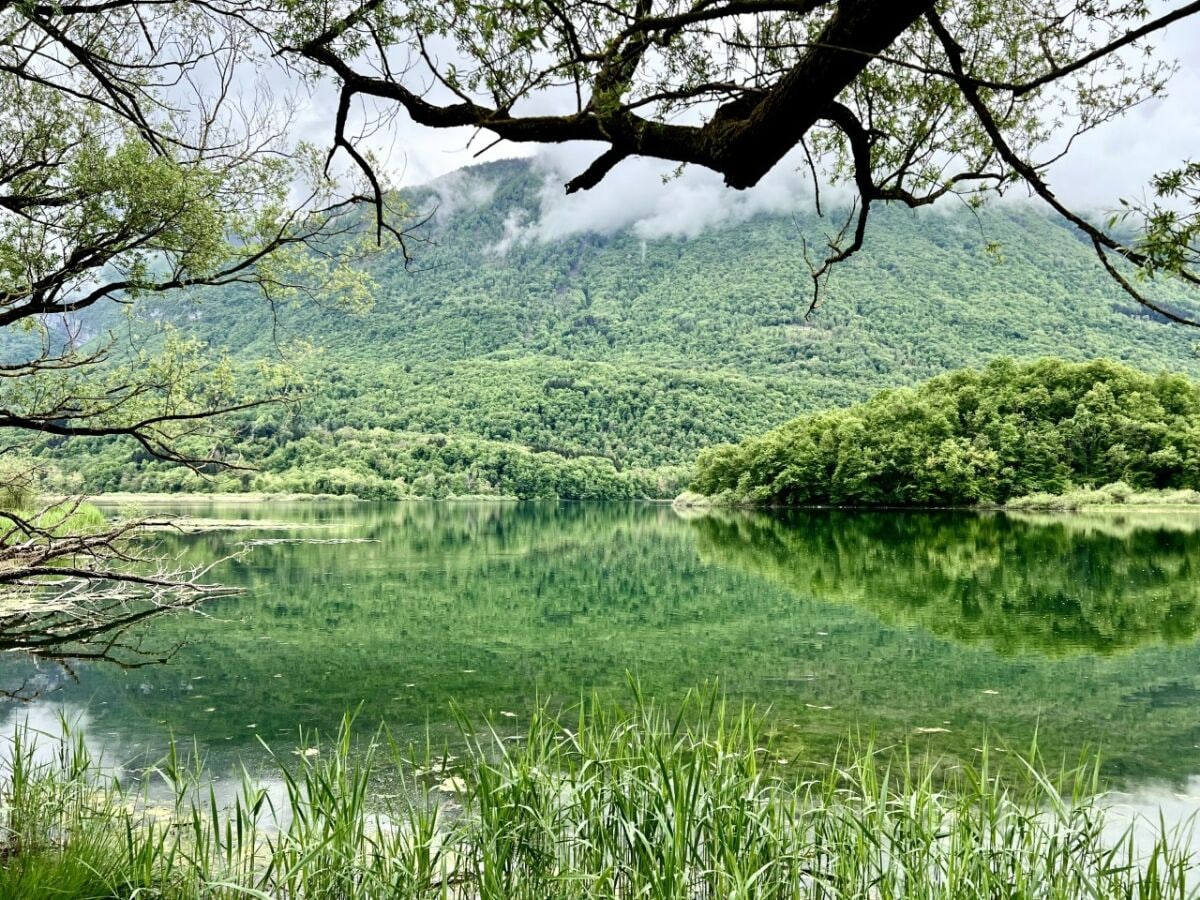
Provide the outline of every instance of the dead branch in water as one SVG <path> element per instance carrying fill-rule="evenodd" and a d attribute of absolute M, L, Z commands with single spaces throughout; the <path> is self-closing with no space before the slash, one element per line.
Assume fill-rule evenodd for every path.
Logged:
<path fill-rule="evenodd" d="M 165 647 L 148 644 L 135 627 L 156 616 L 194 608 L 204 600 L 236 593 L 236 589 L 209 581 L 210 570 L 230 557 L 189 566 L 165 555 L 147 537 L 148 520 L 134 519 L 112 523 L 92 521 L 81 497 L 56 500 L 31 514 L 0 510 L 0 652 L 19 652 L 60 663 L 72 676 L 71 661 L 107 661 L 128 669 L 167 661 L 179 648 L 178 644 Z M 1 693 L 27 700 L 24 687 Z"/>

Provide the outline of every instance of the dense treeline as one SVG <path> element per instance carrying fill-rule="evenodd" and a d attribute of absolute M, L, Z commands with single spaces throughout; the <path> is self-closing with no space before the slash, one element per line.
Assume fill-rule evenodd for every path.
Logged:
<path fill-rule="evenodd" d="M 814 405 L 809 388 L 729 373 L 685 373 L 645 366 L 553 362 L 536 358 L 472 360 L 445 366 L 422 364 L 403 367 L 346 367 L 318 356 L 303 375 L 311 386 L 299 401 L 280 407 L 266 407 L 232 419 L 229 436 L 216 447 L 214 455 L 252 467 L 256 472 L 203 477 L 156 462 L 140 448 L 117 442 L 75 442 L 68 457 L 50 448 L 60 468 L 80 473 L 91 490 L 128 491 L 280 489 L 318 493 L 349 493 L 372 498 L 502 493 L 525 498 L 615 499 L 672 497 L 688 479 L 683 467 L 704 447 L 738 439 Z M 213 447 L 196 446 L 197 455 L 207 456 Z"/>
<path fill-rule="evenodd" d="M 955 505 L 999 502 L 1036 492 L 1059 493 L 1077 485 L 1123 482 L 1136 488 L 1195 488 L 1200 486 L 1200 387 L 1181 374 L 1149 375 L 1107 360 L 1079 364 L 1049 359 L 1027 364 L 998 359 L 981 370 L 968 369 L 937 377 L 913 389 L 888 390 L 857 406 L 804 417 L 742 444 L 713 448 L 699 455 L 694 490 L 732 502 L 787 505 Z"/>
<path fill-rule="evenodd" d="M 799 410 L 822 408 L 824 404 L 808 385 L 740 375 L 731 371 L 680 371 L 632 362 L 620 364 L 554 360 L 537 357 L 492 358 L 445 363 L 417 363 L 401 367 L 349 366 L 324 356 L 312 361 L 307 395 L 284 414 L 267 409 L 250 421 L 238 446 L 258 440 L 278 447 L 316 429 L 383 429 L 400 433 L 468 435 L 571 456 L 609 457 L 617 467 L 653 467 L 690 462 L 704 446 L 735 440 L 790 418 Z"/>
<path fill-rule="evenodd" d="M 200 480 L 151 462 L 133 442 L 76 444 L 52 451 L 56 464 L 94 490 L 240 489 L 255 482 L 303 485 L 325 480 L 338 491 L 385 497 L 416 490 L 454 493 L 474 481 L 526 496 L 654 495 L 633 470 L 657 470 L 666 483 L 703 448 L 765 432 L 802 414 L 858 403 L 875 393 L 1001 356 L 1110 357 L 1151 372 L 1166 368 L 1200 378 L 1194 332 L 1161 323 L 1130 303 L 1096 265 L 1092 251 L 1069 229 L 1026 206 L 999 206 L 980 215 L 884 211 L 865 251 L 840 268 L 821 311 L 809 318 L 804 242 L 818 240 L 823 223 L 804 216 L 761 216 L 717 225 L 695 236 L 644 239 L 630 229 L 503 243 L 512 222 L 535 222 L 544 182 L 526 163 L 509 161 L 465 170 L 406 197 L 413 211 L 438 213 L 421 232 L 413 268 L 388 253 L 371 262 L 374 304 L 359 314 L 327 303 L 281 302 L 270 310 L 252 293 L 234 288 L 203 292 L 146 310 L 147 321 L 168 322 L 224 353 L 244 372 L 246 394 L 256 394 L 259 360 L 282 361 L 306 387 L 298 401 L 237 417 L 215 454 L 243 462 L 262 473 Z M 476 464 L 410 451 L 416 435 L 444 435 L 452 445 L 479 443 L 485 454 L 537 455 L 537 483 L 485 458 Z M 86 335 L 130 325 L 91 316 Z M 984 250 L 989 240 L 1000 246 L 1000 259 Z"/>
<path fill-rule="evenodd" d="M 573 457 L 547 451 L 537 452 L 515 444 L 462 437 L 400 433 L 386 430 L 343 427 L 333 432 L 320 427 L 285 443 L 246 443 L 256 467 L 203 472 L 165 465 L 143 454 L 132 460 L 109 442 L 93 442 L 86 468 L 88 490 L 131 492 L 262 492 L 342 495 L 385 500 L 453 497 L 603 500 L 655 499 L 674 496 L 686 483 L 691 471 L 685 467 L 637 468 L 617 469 L 610 459 L 592 456 Z M 78 474 L 58 469 L 48 476 L 46 486 L 50 490 L 76 490 L 82 487 Z M 230 461 L 245 463 L 245 455 Z"/>

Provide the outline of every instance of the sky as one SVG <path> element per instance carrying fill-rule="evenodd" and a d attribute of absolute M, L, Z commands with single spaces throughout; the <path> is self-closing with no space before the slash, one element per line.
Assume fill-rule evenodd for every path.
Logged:
<path fill-rule="evenodd" d="M 743 219 L 760 212 L 785 212 L 812 207 L 812 190 L 797 152 L 781 161 L 759 185 L 746 192 L 726 188 L 717 174 L 693 166 L 673 178 L 674 165 L 657 159 L 631 159 L 620 164 L 598 188 L 567 197 L 561 184 L 581 171 L 603 148 L 579 144 L 539 147 L 501 143 L 476 156 L 493 139 L 486 133 L 473 136 L 470 130 L 433 130 L 414 124 L 401 112 L 389 128 L 369 141 L 396 185 L 420 185 L 477 162 L 528 155 L 543 176 L 540 210 L 525 219 L 511 221 L 508 241 L 550 239 L 585 230 L 603 233 L 629 228 L 646 238 L 692 236 L 712 223 Z M 1182 62 L 1164 98 L 1149 102 L 1080 139 L 1069 156 L 1051 170 L 1051 185 L 1059 196 L 1077 208 L 1101 212 L 1116 209 L 1120 198 L 1144 196 L 1151 175 L 1190 158 L 1200 159 L 1200 16 L 1169 27 L 1157 43 L 1161 53 Z M 332 97 L 318 94 L 303 113 L 303 129 L 319 133 L 331 122 Z M 453 178 L 444 185 L 443 206 L 460 202 L 471 192 L 486 192 L 486 185 L 469 185 Z"/>
<path fill-rule="evenodd" d="M 1073 154 L 1054 169 L 1054 183 L 1062 196 L 1077 204 L 1110 208 L 1116 196 L 1140 196 L 1152 175 L 1190 158 L 1200 160 L 1200 18 L 1193 17 L 1167 29 L 1159 45 L 1163 54 L 1180 61 L 1180 68 L 1169 84 L 1167 97 L 1136 108 L 1124 117 L 1087 136 L 1077 144 Z"/>

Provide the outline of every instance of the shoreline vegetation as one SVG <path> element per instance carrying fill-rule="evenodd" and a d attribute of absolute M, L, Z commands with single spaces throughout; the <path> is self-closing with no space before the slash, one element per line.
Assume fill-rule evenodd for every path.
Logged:
<path fill-rule="evenodd" d="M 727 493 L 711 496 L 685 490 L 673 499 L 652 499 L 628 501 L 671 506 L 679 512 L 712 509 L 815 509 L 919 511 L 923 510 L 1030 511 L 1131 511 L 1179 510 L 1200 512 L 1200 491 L 1192 489 L 1136 490 L 1122 481 L 1097 487 L 1071 488 L 1059 494 L 1041 492 L 1013 498 L 1002 504 L 983 503 L 966 506 L 929 505 L 901 506 L 813 504 L 794 505 L 754 503 Z M 264 503 L 360 503 L 373 501 L 356 495 L 247 492 L 146 492 L 108 492 L 89 496 L 81 509 L 90 517 L 112 507 L 203 504 L 249 505 Z M 496 495 L 465 495 L 438 498 L 409 496 L 391 502 L 454 502 L 521 503 L 519 497 Z M 65 498 L 48 495 L 41 500 L 46 503 L 61 503 Z"/>
<path fill-rule="evenodd" d="M 372 498 L 359 496 L 355 494 L 303 493 L 244 491 L 219 491 L 207 492 L 188 491 L 179 493 L 165 492 L 104 492 L 88 496 L 88 502 L 107 507 L 131 504 L 165 505 L 198 503 L 251 504 L 274 502 L 323 503 L 352 503 L 371 502 Z M 488 494 L 451 495 L 443 498 L 424 497 L 414 495 L 395 498 L 395 502 L 410 502 L 440 500 L 463 502 L 509 503 L 519 501 L 516 496 Z M 62 499 L 58 497 L 47 497 L 52 501 Z"/>
<path fill-rule="evenodd" d="M 118 777 L 89 751 L 83 734 L 40 735 L 18 727 L 0 773 L 0 896 L 24 898 L 155 896 L 169 900 L 240 897 L 482 898 L 586 900 L 635 896 L 659 900 L 729 897 L 771 898 L 1033 896 L 1051 899 L 1185 897 L 1195 866 L 1188 827 L 1118 822 L 1092 762 L 1051 770 L 1033 746 L 1023 755 L 980 748 L 970 760 L 942 759 L 912 748 L 881 752 L 868 743 L 849 747 L 831 764 L 816 765 L 780 756 L 760 714 L 728 706 L 708 687 L 669 712 L 644 701 L 636 690 L 628 711 L 593 699 L 558 716 L 535 709 L 519 731 L 509 723 L 477 729 L 460 715 L 456 751 L 399 746 L 382 732 L 369 742 L 354 741 L 351 719 L 328 744 L 303 735 L 298 749 L 274 756 L 270 773 L 256 780 L 245 774 L 232 799 L 219 800 L 197 764 L 172 748 L 159 764 Z"/>
<path fill-rule="evenodd" d="M 812 505 L 787 506 L 782 504 L 760 504 L 741 499 L 729 493 L 711 497 L 687 490 L 674 499 L 672 506 L 680 511 L 702 511 L 708 509 L 825 509 L 885 511 L 889 509 L 900 511 L 943 510 L 1068 512 L 1082 510 L 1102 512 L 1111 511 L 1128 511 L 1151 512 L 1168 510 L 1200 512 L 1200 491 L 1191 489 L 1155 490 L 1135 490 L 1122 481 L 1096 488 L 1090 487 L 1072 488 L 1060 494 L 1037 493 L 1014 498 L 1003 504 L 982 503 L 968 506 L 922 506 Z"/>
<path fill-rule="evenodd" d="M 103 492 L 90 497 L 92 502 L 105 505 L 131 504 L 209 503 L 216 501 L 243 504 L 270 502 L 357 502 L 361 499 L 355 495 L 247 491 L 243 492 L 227 492 L 221 491 L 207 492 L 187 491 L 175 493 L 169 492 Z"/>
<path fill-rule="evenodd" d="M 1149 510 L 1160 509 L 1190 509 L 1200 512 L 1200 491 L 1193 489 L 1149 490 L 1137 491 L 1122 481 L 1096 488 L 1079 488 L 1059 494 L 1036 493 L 1012 499 L 1003 508 L 1018 510 L 1035 510 L 1126 509 L 1137 508 Z"/>
<path fill-rule="evenodd" d="M 677 508 L 719 506 L 846 508 L 1072 508 L 1145 504 L 1194 506 L 1200 489 L 1200 386 L 1185 375 L 1165 372 L 1152 375 L 1110 360 L 1075 363 L 1049 357 L 1028 364 L 1001 358 L 980 369 L 962 369 L 938 376 L 915 387 L 883 390 L 864 402 L 802 416 L 758 436 L 701 450 L 692 465 L 623 469 L 610 458 L 521 449 L 436 435 L 389 443 L 386 433 L 372 433 L 372 442 L 341 435 L 359 458 L 291 479 L 267 470 L 207 476 L 190 472 L 177 481 L 144 480 L 137 490 L 108 491 L 113 480 L 93 480 L 49 464 L 42 480 L 43 494 L 75 494 L 84 483 L 99 491 L 100 502 L 187 502 L 220 498 L 229 502 L 328 500 L 639 500 L 673 502 Z M 366 463 L 388 452 L 408 460 L 402 475 L 386 478 Z"/>

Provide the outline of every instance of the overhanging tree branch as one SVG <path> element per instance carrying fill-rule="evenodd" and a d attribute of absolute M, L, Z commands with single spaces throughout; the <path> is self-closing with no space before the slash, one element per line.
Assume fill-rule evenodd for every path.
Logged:
<path fill-rule="evenodd" d="M 515 143 L 597 142 L 605 147 L 585 170 L 565 183 L 567 193 L 598 188 L 621 161 L 637 155 L 710 168 L 734 188 L 750 188 L 797 146 L 858 192 L 853 225 L 834 237 L 827 261 L 831 266 L 859 248 L 873 202 L 923 206 L 954 195 L 977 199 L 1033 176 L 1030 188 L 1045 199 L 1044 163 L 1013 166 L 1046 146 L 1058 121 L 1078 117 L 1077 133 L 1095 128 L 1161 92 L 1170 63 L 1125 53 L 1169 26 L 1200 14 L 1200 2 L 1186 2 L 1147 17 L 1141 5 L 1111 0 L 992 5 L 956 0 L 944 3 L 866 0 L 654 0 L 557 0 L 552 4 L 508 4 L 498 16 L 470 0 L 451 8 L 420 0 L 399 6 L 384 0 L 369 0 L 311 30 L 283 27 L 289 36 L 279 52 L 336 77 L 343 95 L 398 103 L 415 123 L 432 128 L 473 127 Z M 523 101 L 550 95 L 564 83 L 578 96 L 574 111 L 558 115 L 516 112 Z M 414 45 L 432 83 L 448 91 L 448 101 L 425 89 L 411 67 L 390 67 L 386 55 Z M 966 34 L 958 65 L 949 65 L 931 15 Z M 1096 229 L 1099 245 L 1139 267 L 1149 258 L 1137 247 Z M 433 37 L 455 41 L 458 55 L 448 67 L 439 65 L 427 48 Z M 991 106 L 994 130 L 981 123 L 975 105 Z M 1079 227 L 1081 218 L 1052 203 L 1054 210 Z M 1171 318 L 1185 318 L 1154 302 L 1145 305 Z M 1174 272 L 1186 283 L 1200 287 L 1192 271 Z M 856 128 L 869 137 L 865 153 Z M 1054 157 L 1071 151 L 1071 138 Z"/>
<path fill-rule="evenodd" d="M 1111 236 L 1063 203 L 1052 190 L 1040 171 L 1016 153 L 1006 138 L 976 85 L 966 79 L 962 48 L 934 10 L 927 17 L 944 50 L 957 83 L 1000 156 L 1042 200 L 1088 237 L 1105 269 L 1126 292 L 1141 305 L 1178 324 L 1200 327 L 1200 320 L 1175 311 L 1147 297 L 1119 272 L 1108 257 L 1108 251 L 1115 252 L 1135 266 L 1145 266 L 1149 261 L 1144 254 Z M 1180 270 L 1180 276 L 1193 284 L 1200 285 L 1200 276 L 1187 270 Z"/>

